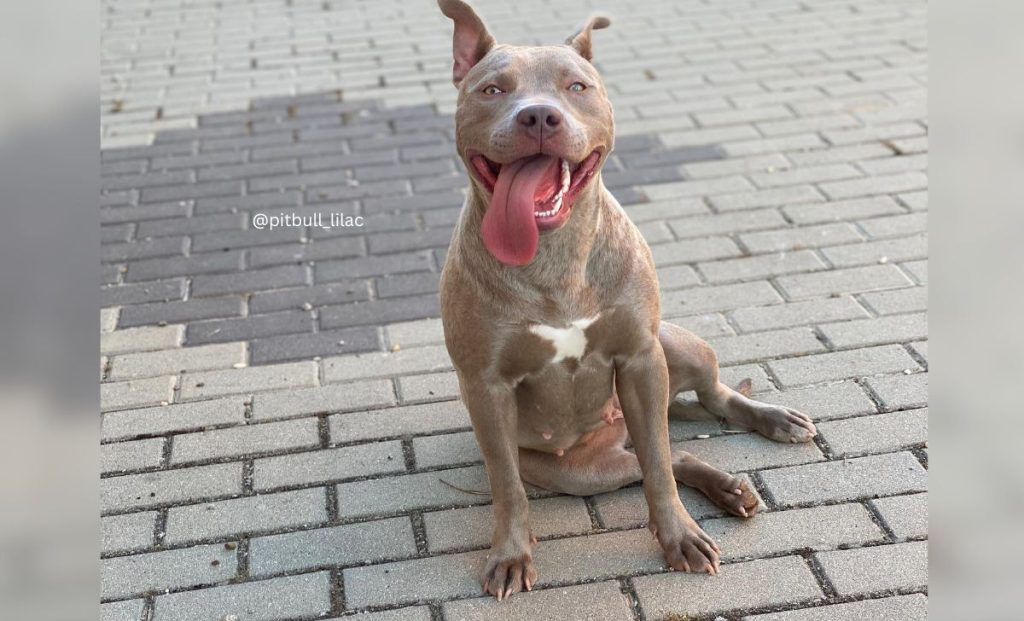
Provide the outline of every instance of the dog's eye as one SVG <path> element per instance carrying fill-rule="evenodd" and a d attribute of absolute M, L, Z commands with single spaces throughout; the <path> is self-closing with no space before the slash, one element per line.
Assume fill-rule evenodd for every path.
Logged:
<path fill-rule="evenodd" d="M 584 91 L 587 87 L 583 83 L 579 82 L 573 82 L 567 89 L 573 92 L 580 92 Z"/>
<path fill-rule="evenodd" d="M 496 95 L 504 93 L 504 91 L 495 85 L 492 84 L 485 87 L 482 92 L 487 95 Z"/>

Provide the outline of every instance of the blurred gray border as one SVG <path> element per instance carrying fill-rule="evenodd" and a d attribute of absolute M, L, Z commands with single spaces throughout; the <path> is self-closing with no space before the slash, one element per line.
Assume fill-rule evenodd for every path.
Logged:
<path fill-rule="evenodd" d="M 1020 190 L 1024 174 L 1024 42 L 1024 4 L 1016 0 L 934 0 L 930 6 L 930 227 L 932 276 L 930 325 L 932 346 L 930 411 L 931 529 L 931 611 L 933 619 L 1019 619 L 1024 608 L 1017 592 L 1022 574 L 1020 522 L 1024 484 L 1020 461 L 1020 439 L 1024 426 L 1020 387 L 1023 374 L 1021 324 L 1024 296 L 1024 193 Z"/>

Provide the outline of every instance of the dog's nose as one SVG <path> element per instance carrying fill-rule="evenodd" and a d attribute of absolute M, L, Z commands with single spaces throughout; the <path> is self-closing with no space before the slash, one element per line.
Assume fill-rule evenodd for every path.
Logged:
<path fill-rule="evenodd" d="M 553 106 L 545 105 L 530 105 L 522 109 L 517 116 L 517 121 L 522 128 L 530 134 L 539 139 L 545 132 L 549 134 L 559 128 L 563 119 L 562 113 L 558 109 Z"/>

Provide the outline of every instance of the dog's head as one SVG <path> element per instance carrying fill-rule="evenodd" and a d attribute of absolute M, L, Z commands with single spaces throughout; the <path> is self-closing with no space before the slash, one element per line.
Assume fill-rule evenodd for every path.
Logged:
<path fill-rule="evenodd" d="M 614 143 L 613 113 L 603 82 L 591 61 L 591 31 L 609 26 L 607 17 L 591 16 L 563 45 L 524 47 L 498 44 L 472 8 L 461 0 L 437 0 L 442 12 L 454 21 L 453 53 L 454 57 L 453 81 L 459 91 L 456 118 L 456 144 L 474 185 L 486 204 L 481 231 L 487 249 L 499 260 L 508 265 L 524 265 L 534 258 L 540 234 L 558 229 L 569 220 L 576 199 L 588 190 Z"/>

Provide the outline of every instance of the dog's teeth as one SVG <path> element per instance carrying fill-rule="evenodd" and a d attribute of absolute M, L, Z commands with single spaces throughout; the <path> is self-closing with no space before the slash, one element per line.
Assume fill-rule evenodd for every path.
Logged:
<path fill-rule="evenodd" d="M 562 184 L 561 193 L 565 193 L 568 189 L 571 179 L 571 174 L 569 166 L 567 160 L 561 159 L 562 171 Z"/>

